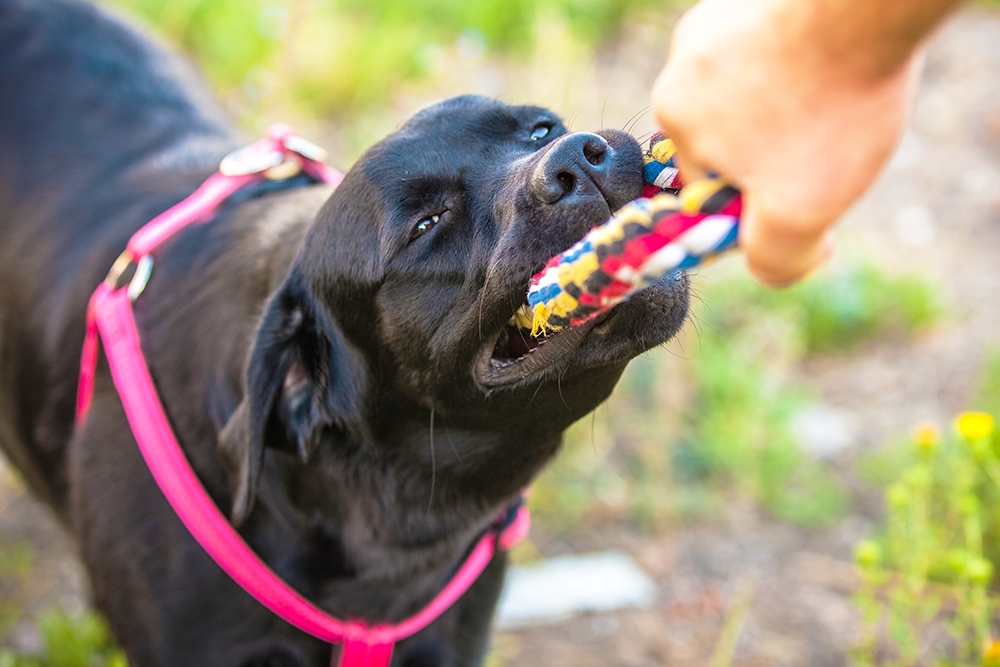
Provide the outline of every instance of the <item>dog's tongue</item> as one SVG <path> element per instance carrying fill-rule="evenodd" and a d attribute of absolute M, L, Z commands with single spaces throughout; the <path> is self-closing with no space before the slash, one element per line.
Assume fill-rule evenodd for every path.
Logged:
<path fill-rule="evenodd" d="M 672 141 L 660 133 L 652 137 L 644 158 L 645 196 L 628 204 L 603 224 L 591 230 L 580 242 L 549 260 L 544 269 L 531 278 L 527 300 L 532 314 L 531 332 L 533 336 L 581 324 L 608 310 L 638 291 L 676 270 L 693 267 L 735 245 L 741 205 L 740 192 L 715 180 L 701 181 L 685 186 L 676 197 L 681 184 L 674 158 L 676 150 Z"/>

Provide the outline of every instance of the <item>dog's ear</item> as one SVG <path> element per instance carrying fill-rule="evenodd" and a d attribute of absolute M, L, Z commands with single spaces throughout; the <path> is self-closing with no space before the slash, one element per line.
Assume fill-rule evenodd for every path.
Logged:
<path fill-rule="evenodd" d="M 237 525 L 248 517 L 254 504 L 266 447 L 280 450 L 308 461 L 323 428 L 334 423 L 329 404 L 332 352 L 338 333 L 326 326 L 313 301 L 295 281 L 289 280 L 269 302 L 257 332 L 246 374 L 247 385 L 243 399 L 220 432 L 220 449 L 234 476 L 231 518 Z"/>

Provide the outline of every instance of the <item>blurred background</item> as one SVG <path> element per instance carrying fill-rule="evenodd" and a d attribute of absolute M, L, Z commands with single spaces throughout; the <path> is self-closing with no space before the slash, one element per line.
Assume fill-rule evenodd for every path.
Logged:
<path fill-rule="evenodd" d="M 679 338 L 633 362 L 612 399 L 569 431 L 562 456 L 542 476 L 531 499 L 536 521 L 529 540 L 513 557 L 527 575 L 566 556 L 612 552 L 632 567 L 646 593 L 585 609 L 508 615 L 496 635 L 489 667 L 805 665 L 1000 665 L 996 600 L 1000 591 L 1000 445 L 987 416 L 964 411 L 1000 412 L 1000 5 L 969 4 L 933 40 L 912 125 L 885 175 L 841 225 L 836 259 L 808 282 L 787 291 L 769 293 L 750 282 L 738 256 L 724 260 L 694 275 L 695 306 Z M 334 165 L 346 170 L 362 151 L 418 108 L 449 95 L 471 92 L 553 108 L 577 131 L 613 125 L 645 139 L 655 128 L 647 109 L 649 89 L 666 53 L 671 28 L 685 4 L 661 0 L 105 0 L 110 9 L 126 15 L 190 57 L 250 137 L 278 119 L 330 149 Z M 125 664 L 98 616 L 88 611 L 86 580 L 67 541 L 45 508 L 28 497 L 14 469 L 0 465 L 0 667 L 91 667 Z"/>

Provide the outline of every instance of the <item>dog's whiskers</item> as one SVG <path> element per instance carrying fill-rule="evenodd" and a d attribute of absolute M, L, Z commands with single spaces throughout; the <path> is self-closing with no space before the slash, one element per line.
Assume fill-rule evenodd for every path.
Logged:
<path fill-rule="evenodd" d="M 557 377 L 557 386 L 559 395 L 565 407 L 569 410 L 571 410 L 570 406 L 569 406 L 564 397 L 561 387 L 561 380 L 564 373 L 560 373 Z"/>
<path fill-rule="evenodd" d="M 537 395 L 543 384 L 539 383 L 534 392 L 526 407 L 530 407 Z"/>
<path fill-rule="evenodd" d="M 426 514 L 429 515 L 433 503 L 436 481 L 436 462 L 434 440 L 434 427 L 435 411 L 432 407 L 430 414 L 430 429 L 429 438 L 430 452 L 432 467 L 432 475 L 429 501 Z"/>
<path fill-rule="evenodd" d="M 479 337 L 481 341 L 483 338 L 483 332 L 482 328 L 483 320 L 483 304 L 487 290 L 488 285 L 493 268 L 493 264 L 492 261 L 490 265 L 487 269 L 485 278 L 480 293 L 478 315 Z"/>
<path fill-rule="evenodd" d="M 654 131 L 650 131 L 636 137 L 636 141 L 641 145 L 645 145 L 648 141 L 655 133 Z"/>
<path fill-rule="evenodd" d="M 625 133 L 631 133 L 632 130 L 641 118 L 651 110 L 651 106 L 648 105 L 634 114 L 625 124 L 622 129 Z"/>
<path fill-rule="evenodd" d="M 453 453 L 460 463 L 462 460 L 461 454 L 458 451 L 453 442 L 452 438 L 450 434 L 450 430 L 448 427 L 446 419 L 444 425 L 446 436 L 448 440 L 451 449 Z"/>

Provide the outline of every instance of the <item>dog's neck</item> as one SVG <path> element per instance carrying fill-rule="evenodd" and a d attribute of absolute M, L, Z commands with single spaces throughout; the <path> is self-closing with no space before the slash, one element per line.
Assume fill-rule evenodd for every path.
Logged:
<path fill-rule="evenodd" d="M 295 563 L 283 576 L 302 570 L 310 573 L 309 582 L 302 582 L 331 613 L 395 622 L 417 610 L 434 596 L 481 533 L 518 494 L 500 470 L 491 488 L 477 475 L 460 475 L 460 469 L 478 468 L 474 446 L 478 439 L 481 451 L 504 451 L 495 436 L 456 433 L 466 457 L 449 443 L 445 426 L 436 425 L 434 463 L 401 459 L 392 452 L 412 449 L 413 442 L 339 443 L 304 463 L 288 453 L 269 451 L 255 509 L 246 527 L 252 532 L 281 533 L 285 539 L 262 541 L 262 547 L 282 545 L 274 554 L 261 553 L 268 562 Z M 555 452 L 559 441 L 532 444 L 540 451 Z"/>

